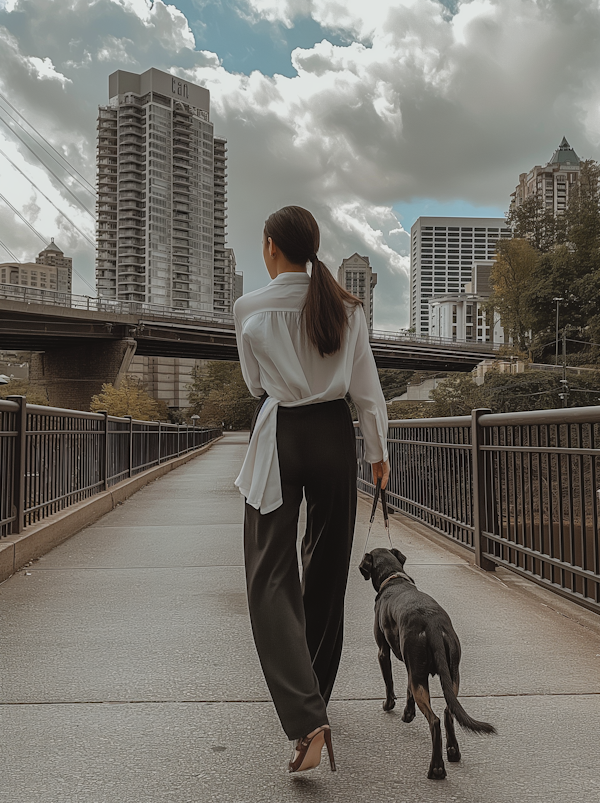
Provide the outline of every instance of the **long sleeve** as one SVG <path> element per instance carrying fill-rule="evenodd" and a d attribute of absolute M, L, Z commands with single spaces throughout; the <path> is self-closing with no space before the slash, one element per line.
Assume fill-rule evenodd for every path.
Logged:
<path fill-rule="evenodd" d="M 362 307 L 357 307 L 352 314 L 350 322 L 356 341 L 353 358 L 349 392 L 358 412 L 359 423 L 364 439 L 366 461 L 372 463 L 388 459 L 387 441 L 388 423 L 387 409 L 369 340 L 366 319 Z"/>
<path fill-rule="evenodd" d="M 244 336 L 242 330 L 242 325 L 234 308 L 234 318 L 239 359 L 243 377 L 250 392 L 254 396 L 259 398 L 263 395 L 264 391 L 261 385 L 260 376 L 260 369 L 258 361 L 253 353 L 250 345 Z"/>

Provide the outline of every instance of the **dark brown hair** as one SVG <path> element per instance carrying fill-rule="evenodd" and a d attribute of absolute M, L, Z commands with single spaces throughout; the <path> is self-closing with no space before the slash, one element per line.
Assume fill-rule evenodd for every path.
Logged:
<path fill-rule="evenodd" d="M 348 322 L 346 303 L 355 306 L 361 304 L 360 300 L 340 286 L 333 277 L 330 271 L 317 256 L 320 243 L 320 234 L 318 225 L 312 214 L 306 209 L 296 206 L 287 206 L 270 215 L 265 223 L 264 232 L 265 238 L 270 238 L 290 262 L 299 266 L 305 266 L 309 260 L 312 264 L 311 278 L 302 312 L 302 322 L 308 339 L 318 350 L 321 356 L 335 354 L 341 347 L 343 335 Z"/>

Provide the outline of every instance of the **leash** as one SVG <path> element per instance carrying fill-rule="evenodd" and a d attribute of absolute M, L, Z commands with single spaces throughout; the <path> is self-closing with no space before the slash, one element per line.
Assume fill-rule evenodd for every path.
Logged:
<path fill-rule="evenodd" d="M 381 498 L 381 503 L 384 521 L 384 524 L 390 545 L 391 549 L 393 546 L 389 526 L 389 518 L 385 490 L 381 486 L 381 478 L 378 478 L 376 485 L 369 525 L 368 531 L 363 553 L 367 553 L 367 547 L 370 537 L 379 498 Z"/>

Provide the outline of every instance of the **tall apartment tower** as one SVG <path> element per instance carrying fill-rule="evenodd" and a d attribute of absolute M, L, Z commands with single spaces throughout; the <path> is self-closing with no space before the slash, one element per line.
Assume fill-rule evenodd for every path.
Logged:
<path fill-rule="evenodd" d="M 464 285 L 472 281 L 474 264 L 494 259 L 496 241 L 501 238 L 510 238 L 513 234 L 503 218 L 421 217 L 411 227 L 410 327 L 420 336 L 431 335 L 429 300 L 435 295 L 458 293 Z"/>
<path fill-rule="evenodd" d="M 578 180 L 580 169 L 580 160 L 564 136 L 562 141 L 545 166 L 535 166 L 527 173 L 520 174 L 519 183 L 511 196 L 511 209 L 519 206 L 530 196 L 537 195 L 542 197 L 546 207 L 552 210 L 555 215 L 563 212 L 566 208 L 570 191 Z"/>
<path fill-rule="evenodd" d="M 226 148 L 224 139 L 215 139 L 209 116 L 209 90 L 155 69 L 140 74 L 118 71 L 109 76 L 109 105 L 99 107 L 97 159 L 98 192 L 97 209 L 97 281 L 99 295 L 103 297 L 163 305 L 198 311 L 231 311 L 231 303 L 221 292 L 223 268 L 221 256 L 225 248 L 226 170 Z"/>
<path fill-rule="evenodd" d="M 364 257 L 355 253 L 351 256 L 343 260 L 338 270 L 337 282 L 348 291 L 355 295 L 362 301 L 370 333 L 373 329 L 373 291 L 377 283 L 377 274 L 372 272 L 368 257 Z"/>

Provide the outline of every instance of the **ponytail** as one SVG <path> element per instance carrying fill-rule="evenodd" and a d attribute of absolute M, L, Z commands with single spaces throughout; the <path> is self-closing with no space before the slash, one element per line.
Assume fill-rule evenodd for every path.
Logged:
<path fill-rule="evenodd" d="M 305 266 L 309 260 L 312 264 L 311 278 L 302 311 L 302 321 L 305 332 L 309 340 L 317 349 L 321 356 L 331 355 L 340 350 L 345 330 L 348 324 L 348 314 L 347 305 L 354 307 L 360 305 L 361 301 L 338 284 L 326 266 L 317 257 L 320 240 L 320 234 L 317 222 L 308 210 L 297 206 L 287 206 L 270 215 L 265 223 L 264 238 L 271 238 L 285 255 L 289 261 L 298 266 Z"/>
<path fill-rule="evenodd" d="M 302 313 L 303 324 L 308 338 L 322 356 L 335 354 L 341 348 L 343 336 L 348 323 L 348 312 L 346 304 L 354 306 L 361 304 L 360 300 L 341 287 L 321 260 L 314 253 L 310 258 L 312 265 L 311 277 Z"/>

